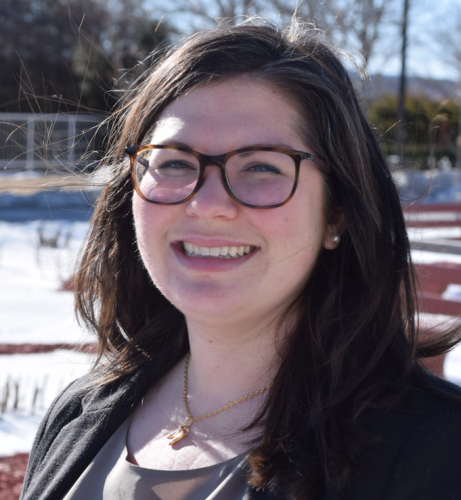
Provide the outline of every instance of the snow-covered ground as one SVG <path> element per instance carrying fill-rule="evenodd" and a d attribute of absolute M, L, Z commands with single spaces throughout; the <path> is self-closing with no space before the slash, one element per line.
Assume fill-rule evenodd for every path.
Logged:
<path fill-rule="evenodd" d="M 428 242 L 439 239 L 461 238 L 461 227 L 433 228 L 408 228 L 408 233 L 411 243 Z M 418 250 L 412 250 L 412 258 L 414 263 L 419 264 L 429 264 L 439 262 L 445 262 L 461 264 L 461 255 Z M 444 365 L 445 375 L 448 380 L 461 385 L 461 345 L 448 354 Z M 429 325 L 443 324 L 444 321 L 450 321 L 449 317 L 445 317 L 441 315 L 423 314 L 421 320 L 422 323 Z M 452 300 L 461 300 L 461 285 L 453 284 L 448 286 L 447 290 L 443 294 L 444 298 Z"/>
<path fill-rule="evenodd" d="M 77 253 L 88 226 L 87 222 L 49 221 L 14 223 L 0 222 L 0 343 L 12 344 L 31 343 L 41 343 L 45 344 L 90 342 L 94 339 L 79 327 L 73 315 L 73 293 L 59 291 L 62 282 L 71 276 Z M 51 402 L 66 385 L 89 370 L 93 359 L 92 355 L 64 350 L 58 350 L 51 353 L 0 355 L 0 456 L 29 451 L 39 423 Z M 40 245 L 40 233 L 44 241 L 56 238 L 56 249 Z M 5 413 L 1 414 L 1 406 L 6 401 Z"/>
<path fill-rule="evenodd" d="M 84 222 L 50 221 L 40 221 L 21 223 L 0 222 L 0 343 L 67 343 L 90 342 L 91 338 L 83 332 L 76 322 L 73 315 L 73 293 L 59 291 L 62 282 L 71 276 L 76 255 L 87 228 L 88 224 Z M 39 245 L 39 234 L 44 238 L 50 240 L 57 237 L 57 249 Z"/>
<path fill-rule="evenodd" d="M 408 232 L 409 238 L 412 243 L 429 242 L 439 239 L 448 239 L 452 238 L 461 239 L 461 227 L 454 227 L 452 228 L 408 228 Z M 429 264 L 439 262 L 445 262 L 461 264 L 461 255 L 428 251 L 413 249 L 412 252 L 412 258 L 414 263 L 419 264 Z"/>
<path fill-rule="evenodd" d="M 73 316 L 73 301 L 71 293 L 58 290 L 63 281 L 71 276 L 77 252 L 88 226 L 87 222 L 51 221 L 0 222 L 0 343 L 67 343 L 92 342 L 92 338 L 79 327 Z M 39 423 L 51 402 L 66 385 L 89 370 L 93 355 L 59 350 L 50 353 L 21 355 L 0 355 L 0 409 L 8 386 L 9 395 L 6 410 L 0 417 L 0 456 L 29 451 Z M 461 346 L 449 354 L 445 366 L 447 378 L 461 385 Z M 461 229 L 444 231 L 432 229 L 413 231 L 410 239 L 420 238 L 426 241 L 435 238 L 461 237 Z M 419 251 L 413 251 L 413 257 L 416 262 L 428 262 L 445 261 L 461 263 L 461 256 Z M 40 232 L 43 239 L 50 240 L 57 236 L 57 249 L 39 245 Z M 428 319 L 434 322 L 441 321 L 445 318 Z M 13 411 L 17 399 L 17 409 Z"/>
<path fill-rule="evenodd" d="M 6 411 L 0 415 L 0 456 L 29 451 L 39 424 L 54 398 L 72 381 L 88 372 L 93 360 L 92 355 L 64 350 L 57 350 L 49 353 L 37 354 L 24 354 L 0 355 L 0 402 L 4 401 L 6 390 L 9 394 L 7 401 Z"/>

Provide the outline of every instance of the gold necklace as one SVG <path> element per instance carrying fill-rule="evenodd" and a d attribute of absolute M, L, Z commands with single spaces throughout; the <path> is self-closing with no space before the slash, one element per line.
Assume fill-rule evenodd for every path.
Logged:
<path fill-rule="evenodd" d="M 186 357 L 184 373 L 184 381 L 183 400 L 187 416 L 183 424 L 166 438 L 170 440 L 169 444 L 173 445 L 186 437 L 191 426 L 195 421 L 216 415 L 254 396 L 263 392 L 273 385 L 273 381 L 264 387 L 232 402 L 215 411 L 194 418 L 190 413 L 187 403 L 188 370 L 188 366 L 191 352 L 189 351 Z"/>

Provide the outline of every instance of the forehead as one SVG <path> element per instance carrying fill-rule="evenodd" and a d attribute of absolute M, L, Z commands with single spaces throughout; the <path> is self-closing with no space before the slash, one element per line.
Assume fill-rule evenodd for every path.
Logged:
<path fill-rule="evenodd" d="M 181 142 L 204 153 L 216 154 L 252 145 L 282 145 L 295 149 L 307 149 L 298 132 L 301 119 L 293 104 L 274 86 L 245 77 L 197 88 L 179 97 L 163 111 L 157 123 L 151 138 L 152 143 L 157 144 L 172 142 Z"/>

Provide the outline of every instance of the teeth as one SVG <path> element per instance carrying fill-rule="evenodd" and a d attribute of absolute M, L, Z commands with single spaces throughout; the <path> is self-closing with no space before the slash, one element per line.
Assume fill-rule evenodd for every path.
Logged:
<path fill-rule="evenodd" d="M 182 242 L 186 255 L 193 256 L 227 258 L 227 259 L 240 257 L 250 253 L 253 247 L 249 246 L 231 247 L 200 247 L 191 243 L 185 241 Z"/>

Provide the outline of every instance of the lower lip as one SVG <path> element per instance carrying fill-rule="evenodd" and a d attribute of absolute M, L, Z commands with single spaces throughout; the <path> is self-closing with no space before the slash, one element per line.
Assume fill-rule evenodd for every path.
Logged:
<path fill-rule="evenodd" d="M 176 256 L 180 263 L 189 269 L 198 271 L 217 272 L 223 272 L 234 269 L 250 260 L 258 251 L 257 247 L 248 254 L 237 258 L 227 259 L 208 257 L 193 257 L 185 255 L 181 244 L 177 244 L 172 244 L 171 246 Z"/>

